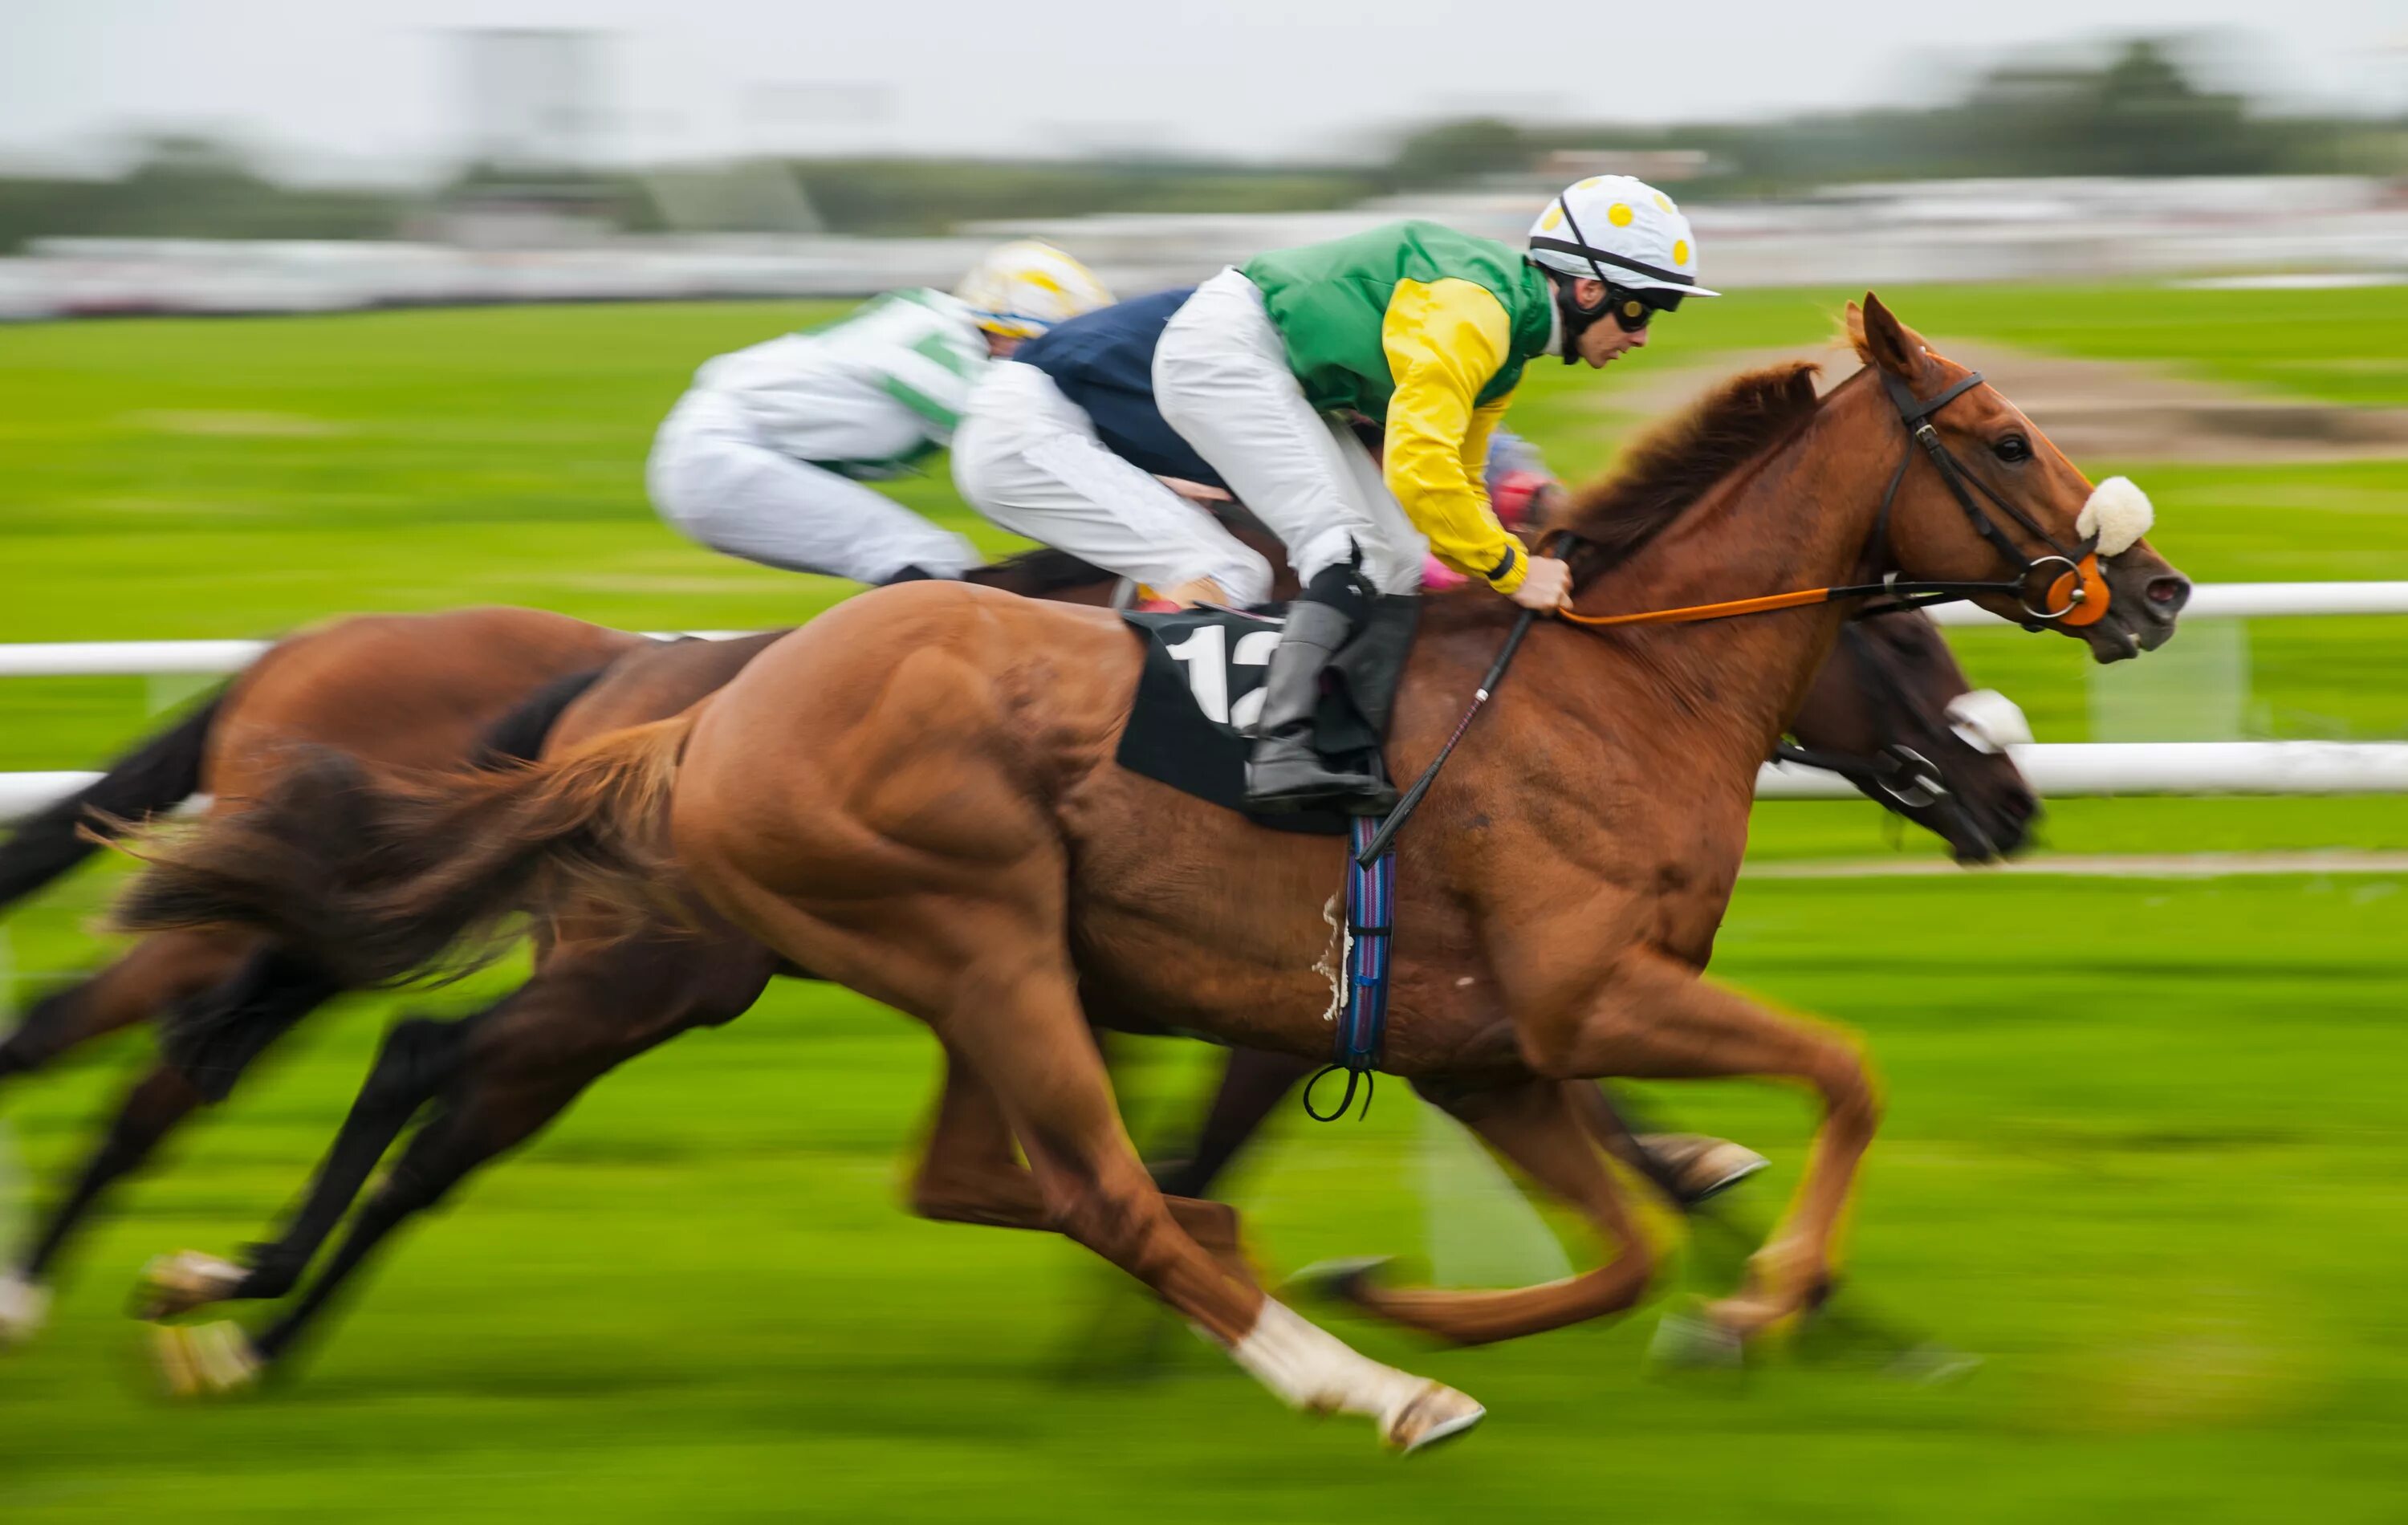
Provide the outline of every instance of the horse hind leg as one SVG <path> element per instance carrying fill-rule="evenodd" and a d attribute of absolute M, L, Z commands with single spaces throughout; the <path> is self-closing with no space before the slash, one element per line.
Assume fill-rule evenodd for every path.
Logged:
<path fill-rule="evenodd" d="M 1457 1345 L 1480 1345 L 1528 1335 L 1625 1311 L 1644 1296 L 1656 1264 L 1654 1252 L 1612 1173 L 1593 1147 L 1572 1086 L 1535 1080 L 1498 1089 L 1456 1093 L 1432 1087 L 1424 1092 L 1539 1184 L 1584 1215 L 1599 1236 L 1609 1258 L 1588 1273 L 1523 1288 L 1458 1290 L 1383 1286 L 1359 1266 L 1336 1278 L 1330 1289 L 1380 1316 Z"/>
<path fill-rule="evenodd" d="M 1034 1173 L 1019 1160 L 1010 1124 L 994 1090 L 953 1046 L 946 1044 L 944 1086 L 910 1192 L 910 1204 L 915 1215 L 938 1221 L 1045 1231 L 1058 1230 Z M 1243 1251 L 1238 1213 L 1226 1203 L 1165 1193 L 1164 1201 L 1176 1225 L 1236 1278 L 1253 1287 L 1258 1280 Z"/>
<path fill-rule="evenodd" d="M 1371 1416 L 1388 1445 L 1412 1450 L 1468 1430 L 1485 1411 L 1452 1388 L 1371 1361 L 1235 1276 L 1181 1227 L 1180 1215 L 1154 1188 L 1120 1123 L 1099 1052 L 1076 1004 L 1073 982 L 1067 969 L 1026 966 L 1024 956 L 968 985 L 1009 994 L 970 1021 L 950 1024 L 945 1035 L 995 1090 L 1027 1154 L 1054 1226 L 1148 1285 L 1292 1407 Z"/>

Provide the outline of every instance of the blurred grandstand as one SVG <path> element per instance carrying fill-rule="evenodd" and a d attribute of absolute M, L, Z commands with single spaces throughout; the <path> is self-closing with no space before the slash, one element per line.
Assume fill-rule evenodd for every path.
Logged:
<path fill-rule="evenodd" d="M 407 192 L 286 187 L 228 148 L 190 137 L 151 139 L 117 178 L 0 177 L 0 318 L 35 319 L 136 312 L 236 313 L 508 302 L 854 295 L 905 282 L 943 283 L 995 237 L 1036 233 L 1076 250 L 1125 293 L 1187 282 L 1254 252 L 1412 215 L 1517 238 L 1535 202 L 1578 173 L 1627 172 L 1676 185 L 1711 245 L 1716 279 L 1740 286 L 2264 274 L 2373 281 L 2408 276 L 2408 121 L 2280 113 L 2194 80 L 2196 44 L 2136 40 L 2086 65 L 2002 64 L 1947 104 L 1736 124 L 1526 126 L 1492 118 L 1441 122 L 1402 136 L 1380 163 L 1288 165 L 1137 158 L 1029 161 L 779 158 L 624 170 L 606 163 L 589 39 L 580 33 L 466 33 L 471 103 L 464 166 L 441 184 Z"/>

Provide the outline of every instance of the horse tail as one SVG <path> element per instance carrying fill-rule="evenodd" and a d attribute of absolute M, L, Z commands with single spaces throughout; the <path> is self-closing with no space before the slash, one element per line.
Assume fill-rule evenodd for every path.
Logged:
<path fill-rule="evenodd" d="M 222 688 L 173 724 L 145 739 L 89 785 L 23 819 L 0 845 L 0 908 L 14 903 L 65 873 L 95 851 L 101 839 L 122 835 L 124 825 L 172 808 L 198 790 L 207 742 L 225 695 Z"/>
<path fill-rule="evenodd" d="M 690 713 L 602 736 L 547 763 L 378 784 L 356 759 L 329 749 L 298 755 L 273 787 L 241 812 L 136 848 L 149 864 L 116 907 L 113 925 L 128 932 L 224 924 L 251 927 L 309 957 L 348 988 L 389 985 L 431 972 L 452 978 L 491 962 L 508 947 L 520 913 L 539 913 L 573 897 L 627 920 L 683 915 L 666 863 L 666 811 L 682 746 L 693 724 Z"/>

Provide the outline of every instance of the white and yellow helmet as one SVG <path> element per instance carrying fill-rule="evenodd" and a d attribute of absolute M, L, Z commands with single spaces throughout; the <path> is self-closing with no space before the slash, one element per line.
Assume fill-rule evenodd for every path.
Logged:
<path fill-rule="evenodd" d="M 1614 175 L 1585 178 L 1568 188 L 1541 213 L 1529 233 L 1530 260 L 1548 269 L 1574 278 L 1594 277 L 1618 287 L 1663 293 L 1666 296 L 1714 296 L 1721 294 L 1698 284 L 1697 236 L 1670 197 L 1634 177 Z"/>
<path fill-rule="evenodd" d="M 1059 323 L 1114 302 L 1112 293 L 1089 270 L 1072 256 L 1048 244 L 1034 240 L 1019 240 L 997 246 L 972 267 L 953 295 L 974 310 L 981 328 L 1005 338 L 1031 338 Z"/>

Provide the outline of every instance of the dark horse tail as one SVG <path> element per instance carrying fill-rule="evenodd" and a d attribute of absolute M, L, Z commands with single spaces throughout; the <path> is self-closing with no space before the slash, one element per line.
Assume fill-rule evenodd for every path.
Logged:
<path fill-rule="evenodd" d="M 112 838 L 150 815 L 168 810 L 198 791 L 207 741 L 224 698 L 222 689 L 176 722 L 146 739 L 88 786 L 22 820 L 0 843 L 0 909 L 25 898 L 69 870 L 94 852 L 99 842 L 86 830 Z"/>
<path fill-rule="evenodd" d="M 254 928 L 306 956 L 349 988 L 390 985 L 432 972 L 458 974 L 490 962 L 507 947 L 519 913 L 544 914 L 572 899 L 632 917 L 680 914 L 666 860 L 666 813 L 680 755 L 693 722 L 690 714 L 611 733 L 552 761 L 379 784 L 356 759 L 329 749 L 299 755 L 268 792 L 240 813 L 136 848 L 148 864 L 118 905 L 113 924 L 128 932 L 228 924 Z"/>

